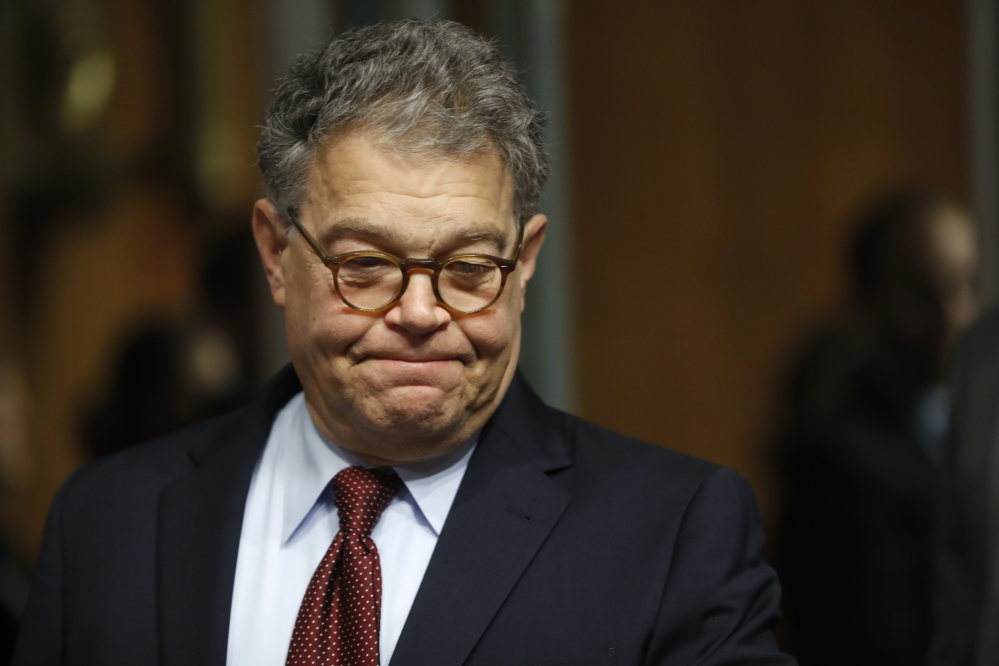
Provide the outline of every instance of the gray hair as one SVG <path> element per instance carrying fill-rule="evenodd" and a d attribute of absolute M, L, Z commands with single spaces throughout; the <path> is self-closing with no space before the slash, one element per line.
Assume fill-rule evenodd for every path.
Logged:
<path fill-rule="evenodd" d="M 257 149 L 267 195 L 284 218 L 287 208 L 300 206 L 306 195 L 309 173 L 320 148 L 331 139 L 360 129 L 371 134 L 378 142 L 396 153 L 457 158 L 494 152 L 502 158 L 514 181 L 514 214 L 520 222 L 533 214 L 549 171 L 549 161 L 540 135 L 545 119 L 494 44 L 458 23 L 405 20 L 357 28 L 333 38 L 317 49 L 299 56 L 278 86 L 268 110 Z"/>

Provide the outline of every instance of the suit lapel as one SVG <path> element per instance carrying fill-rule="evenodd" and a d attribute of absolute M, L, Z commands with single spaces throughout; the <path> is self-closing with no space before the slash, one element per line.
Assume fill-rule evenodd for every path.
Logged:
<path fill-rule="evenodd" d="M 192 448 L 189 453 L 195 468 L 165 488 L 161 494 L 158 513 L 157 592 L 161 663 L 165 666 L 224 665 L 226 658 L 230 610 L 240 533 L 246 497 L 255 464 L 267 440 L 276 411 L 301 389 L 293 370 L 289 366 L 274 378 L 255 400 L 226 423 L 218 434 Z"/>
<path fill-rule="evenodd" d="M 560 439 L 554 411 L 544 406 L 518 374 L 499 409 L 484 430 L 443 529 L 391 661 L 392 666 L 422 665 L 457 666 L 463 663 L 569 504 L 569 496 L 546 476 L 546 472 L 572 464 Z"/>

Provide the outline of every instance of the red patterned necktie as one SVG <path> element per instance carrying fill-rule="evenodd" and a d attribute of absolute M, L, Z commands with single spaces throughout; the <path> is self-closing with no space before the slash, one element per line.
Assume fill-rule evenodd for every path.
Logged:
<path fill-rule="evenodd" d="M 375 544 L 370 538 L 371 530 L 401 484 L 399 477 L 356 467 L 348 467 L 333 478 L 334 500 L 339 516 L 340 530 L 313 575 L 300 607 L 286 662 L 287 666 L 379 666 L 379 643 L 381 586 L 379 558 Z"/>

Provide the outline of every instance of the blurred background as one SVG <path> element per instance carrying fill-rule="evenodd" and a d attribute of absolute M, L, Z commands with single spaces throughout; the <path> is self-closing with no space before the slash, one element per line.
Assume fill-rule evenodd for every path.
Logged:
<path fill-rule="evenodd" d="M 396 17 L 452 18 L 499 39 L 552 122 L 547 132 L 556 168 L 541 207 L 551 221 L 541 267 L 528 295 L 523 368 L 549 402 L 621 432 L 735 468 L 751 479 L 778 547 L 777 565 L 794 577 L 794 558 L 824 545 L 788 515 L 786 498 L 798 487 L 810 488 L 817 464 L 800 455 L 861 395 L 854 381 L 886 357 L 908 420 L 913 408 L 940 432 L 939 371 L 913 369 L 944 362 L 949 341 L 999 290 L 997 21 L 994 1 L 880 0 L 693 2 L 507 0 L 3 0 L 0 9 L 0 514 L 3 528 L 0 604 L 15 617 L 52 496 L 75 466 L 240 403 L 286 361 L 281 314 L 270 301 L 249 231 L 250 207 L 261 191 L 253 150 L 269 92 L 291 57 L 343 28 Z M 933 487 L 936 453 L 929 434 L 901 512 L 914 525 L 907 552 L 919 550 Z M 892 327 L 921 316 L 929 339 L 918 349 L 891 336 Z M 904 644 L 922 626 L 918 617 L 899 633 Z M 808 584 L 789 584 L 808 608 Z M 870 442 L 884 435 L 875 414 Z M 795 617 L 782 639 L 793 647 Z"/>

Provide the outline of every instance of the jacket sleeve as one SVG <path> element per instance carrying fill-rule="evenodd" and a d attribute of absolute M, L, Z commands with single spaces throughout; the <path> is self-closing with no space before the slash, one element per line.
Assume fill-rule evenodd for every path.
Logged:
<path fill-rule="evenodd" d="M 31 590 L 21 625 L 12 663 L 15 666 L 53 666 L 64 663 L 64 633 L 63 618 L 64 579 L 63 562 L 63 513 L 66 492 L 71 482 L 72 476 L 59 490 L 50 509 L 39 554 L 32 577 Z"/>
<path fill-rule="evenodd" d="M 766 539 L 762 519 L 751 487 L 746 479 L 732 470 L 720 468 L 704 479 L 687 506 L 677 538 L 646 663 L 650 666 L 794 666 L 794 659 L 779 652 L 772 631 L 779 618 L 780 589 L 776 574 L 764 561 Z"/>

